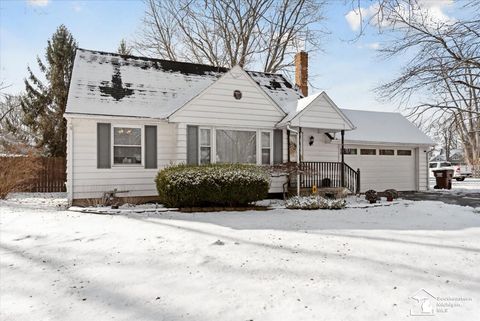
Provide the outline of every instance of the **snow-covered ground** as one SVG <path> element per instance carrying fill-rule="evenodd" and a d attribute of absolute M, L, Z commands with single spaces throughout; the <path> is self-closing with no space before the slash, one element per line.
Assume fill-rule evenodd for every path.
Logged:
<path fill-rule="evenodd" d="M 0 203 L 0 320 L 13 320 L 214 320 L 416 320 L 410 314 L 433 307 L 435 315 L 428 320 L 478 320 L 480 310 L 480 210 L 435 202 L 403 201 L 388 207 L 306 211 L 277 208 L 270 211 L 199 213 L 192 214 L 172 212 L 119 215 L 101 215 L 66 211 L 62 195 L 40 198 L 23 193 Z M 457 305 L 442 313 L 438 304 Z"/>

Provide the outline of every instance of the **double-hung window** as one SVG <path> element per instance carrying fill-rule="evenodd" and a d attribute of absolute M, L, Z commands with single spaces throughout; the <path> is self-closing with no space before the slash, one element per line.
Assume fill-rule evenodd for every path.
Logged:
<path fill-rule="evenodd" d="M 261 132 L 261 164 L 263 165 L 267 165 L 271 164 L 272 147 L 271 140 L 271 133 L 269 132 Z"/>
<path fill-rule="evenodd" d="M 113 164 L 120 165 L 142 165 L 142 127 L 113 127 Z"/>
<path fill-rule="evenodd" d="M 211 163 L 211 129 L 205 128 L 200 128 L 200 140 L 199 144 L 200 152 L 200 164 L 207 164 Z"/>

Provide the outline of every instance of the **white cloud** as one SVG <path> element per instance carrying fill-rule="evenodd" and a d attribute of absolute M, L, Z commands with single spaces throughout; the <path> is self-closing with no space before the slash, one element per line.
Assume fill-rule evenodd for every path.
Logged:
<path fill-rule="evenodd" d="M 364 22 L 370 18 L 375 13 L 377 9 L 377 5 L 371 5 L 370 7 L 366 8 L 361 7 L 357 9 L 353 10 L 352 10 L 345 15 L 345 17 L 350 27 L 353 31 L 358 31 L 360 28 L 362 21 Z"/>
<path fill-rule="evenodd" d="M 356 48 L 361 49 L 370 49 L 375 50 L 379 49 L 381 45 L 380 44 L 379 42 L 371 42 L 373 43 L 369 43 L 361 44 L 361 43 L 356 45 Z"/>
<path fill-rule="evenodd" d="M 447 22 L 455 21 L 445 13 L 444 10 L 453 4 L 453 0 L 439 0 L 435 1 L 427 0 L 418 0 L 418 4 L 420 8 L 420 15 L 427 16 L 432 23 Z M 366 8 L 361 7 L 350 11 L 344 16 L 352 31 L 357 31 L 360 29 L 362 21 L 364 23 L 370 19 L 377 11 L 378 5 L 374 4 Z M 408 9 L 401 5 L 398 8 L 402 14 L 408 15 Z M 381 20 L 381 26 L 385 27 L 389 25 L 388 21 Z M 372 23 L 377 25 L 379 21 L 377 19 L 373 19 Z"/>
<path fill-rule="evenodd" d="M 27 0 L 27 3 L 31 6 L 36 6 L 43 7 L 47 6 L 50 2 L 50 0 Z"/>

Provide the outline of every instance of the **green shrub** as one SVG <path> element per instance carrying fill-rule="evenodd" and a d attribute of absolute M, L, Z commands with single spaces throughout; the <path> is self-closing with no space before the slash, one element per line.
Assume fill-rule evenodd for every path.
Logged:
<path fill-rule="evenodd" d="M 251 202 L 266 198 L 268 194 L 270 179 L 269 175 L 262 167 L 254 165 L 228 164 L 211 164 L 207 165 L 176 165 L 168 167 L 159 171 L 155 180 L 160 199 L 163 204 L 169 207 L 232 206 L 244 206 Z"/>

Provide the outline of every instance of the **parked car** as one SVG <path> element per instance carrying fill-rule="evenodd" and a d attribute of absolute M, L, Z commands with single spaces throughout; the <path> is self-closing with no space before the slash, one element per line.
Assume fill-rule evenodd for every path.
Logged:
<path fill-rule="evenodd" d="M 470 177 L 472 176 L 472 172 L 469 166 L 467 165 L 452 165 L 450 162 L 446 161 L 438 161 L 434 162 L 430 162 L 429 165 L 430 172 L 430 177 L 434 177 L 433 172 L 433 170 L 446 169 L 450 169 L 454 171 L 454 173 L 453 178 L 457 180 L 457 181 L 461 181 L 465 180 L 466 177 Z"/>
<path fill-rule="evenodd" d="M 454 174 L 454 178 L 458 181 L 462 181 L 466 179 L 464 178 L 471 177 L 472 177 L 472 170 L 470 166 L 469 165 L 461 164 L 456 164 L 458 165 L 453 165 L 455 171 Z"/>

